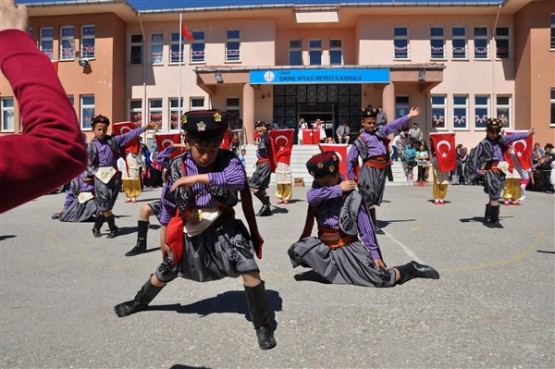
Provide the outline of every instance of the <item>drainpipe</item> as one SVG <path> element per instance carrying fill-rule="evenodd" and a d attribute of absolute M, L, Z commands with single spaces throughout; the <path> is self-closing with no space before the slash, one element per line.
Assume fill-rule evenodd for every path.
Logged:
<path fill-rule="evenodd" d="M 143 98 L 142 100 L 145 108 L 142 108 L 143 125 L 146 121 L 147 117 L 145 113 L 146 108 L 147 104 L 146 77 L 146 67 L 147 62 L 146 53 L 146 36 L 143 25 L 141 15 L 142 14 L 138 13 L 139 22 L 143 38 L 143 53 L 144 57 L 143 58 Z M 146 146 L 147 143 L 146 130 L 143 134 L 143 142 Z"/>
<path fill-rule="evenodd" d="M 494 107 L 495 107 L 494 103 L 495 97 L 495 76 L 494 74 L 495 70 L 496 52 L 493 48 L 493 40 L 496 39 L 496 30 L 500 13 L 501 8 L 501 4 L 499 4 L 497 11 L 496 17 L 492 33 L 492 38 L 490 44 L 490 48 L 492 49 L 491 56 L 491 75 L 492 82 L 491 80 L 492 89 L 491 102 L 490 100 L 491 111 L 490 116 L 493 117 Z"/>

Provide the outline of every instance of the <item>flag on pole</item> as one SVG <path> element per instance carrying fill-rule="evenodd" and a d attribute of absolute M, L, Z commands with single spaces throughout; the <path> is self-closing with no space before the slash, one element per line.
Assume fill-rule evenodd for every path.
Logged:
<path fill-rule="evenodd" d="M 137 128 L 137 123 L 129 121 L 125 121 L 123 122 L 113 123 L 113 134 L 117 135 L 121 135 L 131 131 Z M 137 154 L 139 150 L 139 142 L 138 138 L 131 141 L 125 145 L 125 150 L 133 152 L 135 154 Z"/>
<path fill-rule="evenodd" d="M 431 133 L 430 136 L 435 153 L 435 155 L 438 165 L 439 171 L 451 171 L 456 170 L 457 164 L 457 157 L 455 141 L 455 133 Z"/>
<path fill-rule="evenodd" d="M 195 40 L 192 34 L 187 27 L 184 22 L 181 22 L 181 37 L 186 39 L 192 42 L 195 41 Z"/>
<path fill-rule="evenodd" d="M 290 163 L 293 144 L 294 129 L 281 129 L 279 130 L 272 130 L 269 132 L 271 140 L 271 147 L 275 163 L 283 163 L 289 165 Z"/>
<path fill-rule="evenodd" d="M 319 147 L 322 152 L 333 151 L 336 153 L 339 158 L 340 162 L 339 167 L 339 171 L 344 178 L 347 179 L 347 167 L 348 145 L 344 144 L 320 144 Z"/>
<path fill-rule="evenodd" d="M 533 136 L 529 135 L 527 138 L 516 141 L 511 143 L 511 145 L 515 155 L 518 159 L 519 163 L 523 170 L 531 170 L 531 159 L 533 148 Z M 511 132 L 506 132 L 507 136 L 519 131 L 513 131 Z"/>

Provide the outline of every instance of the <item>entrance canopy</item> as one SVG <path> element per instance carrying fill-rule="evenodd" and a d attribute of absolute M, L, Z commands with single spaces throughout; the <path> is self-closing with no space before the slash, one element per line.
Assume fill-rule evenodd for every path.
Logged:
<path fill-rule="evenodd" d="M 390 82 L 390 72 L 389 68 L 320 68 L 316 69 L 308 68 L 293 69 L 276 69 L 258 70 L 250 71 L 249 78 L 250 84 L 320 84 L 324 83 L 343 84 L 384 83 L 386 84 Z"/>

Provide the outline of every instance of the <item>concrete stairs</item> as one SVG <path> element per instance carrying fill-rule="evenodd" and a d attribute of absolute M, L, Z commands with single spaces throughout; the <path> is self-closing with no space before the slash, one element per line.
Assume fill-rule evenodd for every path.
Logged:
<path fill-rule="evenodd" d="M 318 145 L 294 145 L 291 157 L 291 161 L 290 165 L 293 178 L 302 178 L 303 180 L 304 186 L 310 186 L 312 183 L 312 178 L 306 169 L 306 163 L 310 157 L 320 152 Z M 401 162 L 399 161 L 392 164 L 393 182 L 386 181 L 386 186 L 395 185 L 407 185 L 406 177 L 405 177 Z M 247 176 L 251 176 L 255 170 L 256 156 L 256 145 L 246 145 L 246 166 Z M 275 185 L 275 177 L 272 173 L 270 185 Z"/>

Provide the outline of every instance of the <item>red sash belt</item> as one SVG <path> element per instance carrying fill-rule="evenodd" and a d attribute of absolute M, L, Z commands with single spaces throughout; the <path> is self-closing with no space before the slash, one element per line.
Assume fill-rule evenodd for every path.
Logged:
<path fill-rule="evenodd" d="M 257 166 L 263 164 L 267 163 L 270 164 L 270 160 L 269 158 L 265 158 L 261 157 L 260 159 L 259 157 L 256 163 Z"/>
<path fill-rule="evenodd" d="M 390 161 L 388 156 L 384 155 L 380 155 L 378 156 L 374 156 L 367 159 L 364 163 L 366 166 L 375 168 L 380 169 L 386 169 L 389 164 L 390 166 Z"/>
<path fill-rule="evenodd" d="M 487 163 L 484 169 L 486 170 L 490 170 L 494 172 L 498 173 L 502 172 L 498 169 L 498 165 L 499 161 L 492 161 Z"/>
<path fill-rule="evenodd" d="M 318 230 L 318 238 L 331 249 L 334 250 L 338 248 L 346 246 L 351 243 L 357 240 L 357 236 L 348 235 L 340 231 L 341 230 L 319 227 Z"/>

